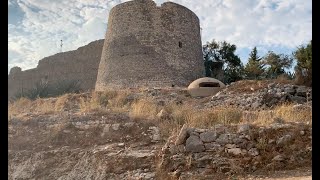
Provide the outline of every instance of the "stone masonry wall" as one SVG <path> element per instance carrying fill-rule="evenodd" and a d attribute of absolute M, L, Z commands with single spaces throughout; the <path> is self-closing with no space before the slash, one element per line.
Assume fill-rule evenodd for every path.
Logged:
<path fill-rule="evenodd" d="M 257 126 L 250 124 L 241 124 L 236 126 L 226 125 L 218 125 L 205 129 L 189 127 L 185 124 L 181 129 L 177 136 L 171 136 L 167 141 L 159 155 L 161 158 L 159 165 L 161 169 L 177 179 L 201 179 L 195 176 L 200 174 L 202 179 L 217 179 L 212 176 L 220 173 L 229 175 L 262 171 L 280 170 L 293 169 L 299 167 L 311 166 L 312 158 L 312 126 L 302 123 L 276 123 L 266 126 Z"/>
<path fill-rule="evenodd" d="M 54 83 L 65 80 L 71 81 L 74 80 L 80 81 L 80 89 L 85 90 L 94 89 L 95 84 L 103 45 L 103 39 L 92 42 L 85 46 L 81 47 L 76 50 L 60 53 L 56 54 L 52 56 L 46 57 L 39 61 L 37 68 L 21 71 L 21 68 L 17 67 L 12 68 L 8 77 L 8 97 L 10 98 L 18 93 L 25 92 L 35 87 L 36 83 L 43 82 Z"/>
<path fill-rule="evenodd" d="M 172 84 L 180 86 L 186 86 L 194 80 L 204 75 L 200 34 L 199 19 L 192 11 L 180 5 L 170 2 L 163 3 L 159 8 L 153 0 L 135 0 L 120 4 L 111 9 L 108 22 L 108 28 L 105 39 L 96 85 L 96 90 L 101 91 L 107 88 L 116 88 L 146 86 L 171 86 Z"/>

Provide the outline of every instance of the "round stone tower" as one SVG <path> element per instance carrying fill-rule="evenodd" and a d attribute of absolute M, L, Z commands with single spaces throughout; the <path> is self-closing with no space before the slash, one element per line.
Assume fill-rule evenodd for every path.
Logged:
<path fill-rule="evenodd" d="M 197 78 L 203 77 L 204 70 L 200 32 L 199 20 L 195 13 L 185 7 L 175 3 L 169 2 L 164 3 L 158 7 L 155 2 L 151 0 L 134 0 L 117 5 L 112 8 L 109 15 L 107 32 L 105 38 L 101 59 L 99 66 L 96 87 L 96 91 L 102 91 L 108 88 L 150 87 L 157 87 L 186 86 Z"/>

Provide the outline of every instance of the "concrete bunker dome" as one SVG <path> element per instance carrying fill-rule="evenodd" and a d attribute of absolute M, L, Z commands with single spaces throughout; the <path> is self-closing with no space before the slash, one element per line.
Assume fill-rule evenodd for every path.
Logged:
<path fill-rule="evenodd" d="M 194 81 L 188 86 L 188 90 L 189 94 L 193 97 L 203 97 L 215 95 L 217 93 L 222 89 L 225 88 L 225 84 L 218 80 L 214 78 L 206 77 L 202 77 L 204 78 L 200 78 Z"/>
<path fill-rule="evenodd" d="M 169 2 L 164 3 L 158 7 L 155 2 L 151 0 L 134 0 L 117 5 L 111 9 L 108 20 L 108 25 L 98 71 L 96 86 L 96 91 L 102 91 L 109 88 L 148 87 L 168 87 L 173 85 L 182 86 L 186 86 L 194 80 L 203 76 L 204 72 L 199 20 L 195 13 L 185 7 L 175 3 Z"/>

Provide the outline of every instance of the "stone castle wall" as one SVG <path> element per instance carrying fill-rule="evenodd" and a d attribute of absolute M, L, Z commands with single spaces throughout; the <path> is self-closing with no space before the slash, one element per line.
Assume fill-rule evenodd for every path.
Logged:
<path fill-rule="evenodd" d="M 152 0 L 135 0 L 117 5 L 110 11 L 108 23 L 108 27 L 106 35 L 97 77 L 96 90 L 101 91 L 107 88 L 121 88 L 126 87 L 155 86 L 162 87 L 174 85 L 181 86 L 186 86 L 194 80 L 203 76 L 204 72 L 199 21 L 198 17 L 190 10 L 180 5 L 170 2 L 163 3 L 161 6 L 157 6 Z"/>
<path fill-rule="evenodd" d="M 37 83 L 43 82 L 47 82 L 52 84 L 66 80 L 71 81 L 79 81 L 80 88 L 85 91 L 86 90 L 94 89 L 95 84 L 103 45 L 103 39 L 92 42 L 85 46 L 81 47 L 76 50 L 65 52 L 59 53 L 52 56 L 46 57 L 39 61 L 37 68 L 21 71 L 21 68 L 17 67 L 12 68 L 8 77 L 8 97 L 10 98 L 14 96 L 18 93 L 26 92 L 31 89 L 35 87 Z"/>

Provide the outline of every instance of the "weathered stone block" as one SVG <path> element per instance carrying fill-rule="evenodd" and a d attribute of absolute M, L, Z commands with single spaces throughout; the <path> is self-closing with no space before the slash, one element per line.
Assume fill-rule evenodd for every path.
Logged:
<path fill-rule="evenodd" d="M 212 131 L 208 131 L 208 132 L 201 133 L 200 135 L 200 139 L 204 142 L 209 143 L 207 142 L 212 142 L 217 138 L 217 134 L 216 133 Z"/>
<path fill-rule="evenodd" d="M 199 137 L 195 136 L 193 136 L 193 135 L 189 137 L 186 141 L 186 145 L 185 147 L 187 152 L 203 152 L 205 149 L 203 142 L 201 141 Z"/>

